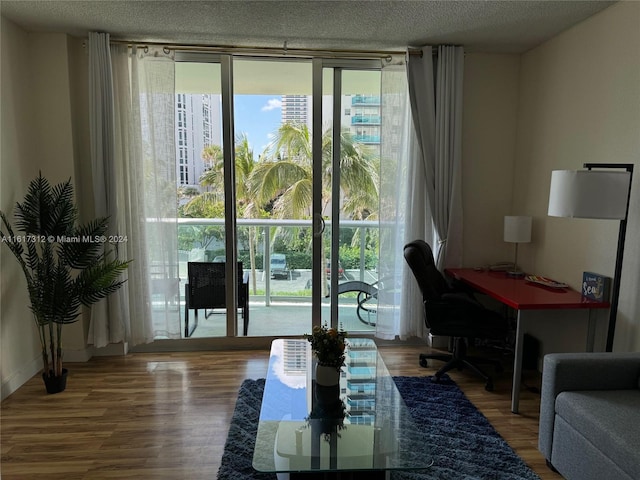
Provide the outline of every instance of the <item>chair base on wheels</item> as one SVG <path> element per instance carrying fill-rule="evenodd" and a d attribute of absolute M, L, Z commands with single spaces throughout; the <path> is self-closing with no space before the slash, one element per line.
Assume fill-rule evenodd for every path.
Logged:
<path fill-rule="evenodd" d="M 466 355 L 467 349 L 467 344 L 465 339 L 461 337 L 453 338 L 453 350 L 452 354 L 420 354 L 419 359 L 420 366 L 424 367 L 428 367 L 428 360 L 437 360 L 447 362 L 435 374 L 436 381 L 439 381 L 442 376 L 447 372 L 455 368 L 462 370 L 466 368 L 472 371 L 485 381 L 485 390 L 489 391 L 493 391 L 494 387 L 492 378 L 474 363 L 485 363 L 492 364 L 497 372 L 502 372 L 502 365 L 499 361 L 490 359 L 474 357 L 470 357 Z"/>

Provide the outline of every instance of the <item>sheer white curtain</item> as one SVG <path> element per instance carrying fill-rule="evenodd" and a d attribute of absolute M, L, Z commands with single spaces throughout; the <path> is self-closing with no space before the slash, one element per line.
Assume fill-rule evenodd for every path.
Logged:
<path fill-rule="evenodd" d="M 149 272 L 146 251 L 146 224 L 144 213 L 144 191 L 140 186 L 138 179 L 144 178 L 139 121 L 134 123 L 131 86 L 130 53 L 128 47 L 121 45 L 111 46 L 115 105 L 114 109 L 117 168 L 115 175 L 119 180 L 118 185 L 122 195 L 127 227 L 130 241 L 126 242 L 129 258 L 134 259 L 128 271 L 131 296 L 129 300 L 132 321 L 131 326 L 130 341 L 133 345 L 152 342 L 154 337 L 150 291 L 148 287 Z"/>
<path fill-rule="evenodd" d="M 409 55 L 408 73 L 411 108 L 428 180 L 426 188 L 438 241 L 438 245 L 432 245 L 437 258 L 437 265 L 441 270 L 446 266 L 460 266 L 462 255 L 461 157 L 462 101 L 464 54 L 463 47 L 439 46 L 434 77 L 434 64 L 431 47 L 424 47 L 421 55 Z"/>
<path fill-rule="evenodd" d="M 414 278 L 404 261 L 403 246 L 414 239 L 423 239 L 432 245 L 437 256 L 438 268 L 460 265 L 462 253 L 461 149 L 463 62 L 464 54 L 462 47 L 441 47 L 434 61 L 432 47 L 424 47 L 419 55 L 413 52 L 407 55 L 407 67 L 404 61 L 392 60 L 382 69 L 382 115 L 380 221 L 380 275 L 381 279 L 376 336 L 386 339 L 426 336 L 422 298 Z"/>
<path fill-rule="evenodd" d="M 426 186 L 426 172 L 421 159 L 420 150 L 412 120 L 407 86 L 406 57 L 398 57 L 383 65 L 381 95 L 382 133 L 381 146 L 380 229 L 379 291 L 376 336 L 383 339 L 406 338 L 414 336 L 424 337 L 427 333 L 423 318 L 422 296 L 404 259 L 403 248 L 406 243 L 417 238 L 430 238 L 432 234 L 432 223 L 427 201 Z"/>
<path fill-rule="evenodd" d="M 142 49 L 133 49 L 131 57 L 131 116 L 134 130 L 140 134 L 134 138 L 132 147 L 136 155 L 138 177 L 131 179 L 130 189 L 142 189 L 142 205 L 136 213 L 145 230 L 145 242 L 144 247 L 149 270 L 146 285 L 151 293 L 159 293 L 153 287 L 155 280 L 173 280 L 178 276 L 176 151 L 175 132 L 175 70 L 173 57 L 158 49 L 149 47 Z M 179 302 L 153 301 L 153 337 L 181 338 Z M 161 300 L 179 298 L 179 284 L 170 281 L 161 283 Z M 147 337 L 150 332 L 145 324 L 144 333 Z"/>
<path fill-rule="evenodd" d="M 111 120 L 107 120 L 113 128 L 113 137 L 110 141 L 112 152 L 110 165 L 102 170 L 94 169 L 94 177 L 99 185 L 93 189 L 99 190 L 102 181 L 107 191 L 114 191 L 115 202 L 111 206 L 118 219 L 118 234 L 127 238 L 121 245 L 126 247 L 126 257 L 134 260 L 128 270 L 128 304 L 131 322 L 125 339 L 133 345 L 150 342 L 159 337 L 180 338 L 180 311 L 177 303 L 154 300 L 152 273 L 177 272 L 177 198 L 175 156 L 175 127 L 174 61 L 160 50 L 128 48 L 114 45 L 111 49 Z M 179 283 L 163 283 L 163 298 L 179 298 Z M 98 338 L 104 328 L 97 320 L 92 327 L 93 336 Z M 91 114 L 108 118 L 107 109 L 95 110 Z M 106 61 L 107 55 L 99 58 Z"/>
<path fill-rule="evenodd" d="M 108 237 L 128 239 L 129 232 L 126 226 L 125 216 L 119 207 L 122 203 L 121 192 L 116 186 L 115 124 L 114 119 L 114 95 L 109 38 L 109 34 L 90 32 L 88 44 L 89 56 L 89 119 L 92 175 L 93 181 L 94 212 L 97 217 L 109 217 Z M 92 307 L 88 343 L 98 347 L 103 347 L 111 343 L 127 342 L 130 336 L 129 284 L 125 283 L 121 289 L 96 304 Z M 125 242 L 115 242 L 111 244 L 104 244 L 105 248 L 114 251 L 121 259 L 132 258 Z"/>

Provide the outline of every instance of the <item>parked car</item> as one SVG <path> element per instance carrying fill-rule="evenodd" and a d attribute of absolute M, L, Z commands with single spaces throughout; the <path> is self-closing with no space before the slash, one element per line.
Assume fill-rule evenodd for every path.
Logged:
<path fill-rule="evenodd" d="M 342 279 L 344 276 L 344 270 L 340 262 L 338 260 L 338 279 Z M 331 278 L 331 262 L 327 260 L 326 267 L 326 272 L 327 278 Z"/>
<path fill-rule="evenodd" d="M 289 278 L 289 271 L 288 266 L 286 260 L 286 255 L 279 253 L 273 253 L 270 257 L 270 268 L 271 278 L 275 279 L 279 278 L 283 278 L 285 279 Z"/>
<path fill-rule="evenodd" d="M 226 261 L 226 257 L 224 256 L 215 256 L 213 260 L 214 263 L 224 262 Z"/>

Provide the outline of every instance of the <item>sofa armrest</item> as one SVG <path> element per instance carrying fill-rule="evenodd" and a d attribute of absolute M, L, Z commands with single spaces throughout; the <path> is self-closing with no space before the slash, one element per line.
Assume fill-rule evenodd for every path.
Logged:
<path fill-rule="evenodd" d="M 555 411 L 555 405 L 556 397 L 564 391 L 599 390 L 622 390 L 639 388 L 640 368 L 640 352 L 624 353 L 597 352 L 595 353 L 562 353 L 546 355 L 544 359 L 540 411 L 539 434 L 539 450 L 543 453 L 547 460 L 551 460 L 551 456 Z"/>

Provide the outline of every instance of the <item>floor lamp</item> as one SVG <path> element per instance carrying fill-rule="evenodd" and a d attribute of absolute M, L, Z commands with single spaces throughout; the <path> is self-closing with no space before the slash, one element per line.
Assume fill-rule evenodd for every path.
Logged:
<path fill-rule="evenodd" d="M 630 195 L 630 188 L 634 164 L 611 164 L 587 163 L 582 166 L 588 170 L 575 171 L 561 170 L 552 172 L 548 212 L 548 216 L 599 219 L 615 219 L 620 221 L 615 269 L 613 280 L 606 348 L 607 353 L 612 351 L 617 315 L 627 219 Z"/>

